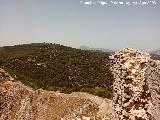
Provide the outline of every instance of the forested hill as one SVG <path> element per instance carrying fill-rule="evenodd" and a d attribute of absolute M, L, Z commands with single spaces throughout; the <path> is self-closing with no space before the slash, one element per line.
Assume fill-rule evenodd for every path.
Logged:
<path fill-rule="evenodd" d="M 87 92 L 104 97 L 111 98 L 112 94 L 111 86 L 113 81 L 113 78 L 109 70 L 109 65 L 108 67 L 109 59 L 108 60 L 109 54 L 107 53 L 96 51 L 92 51 L 82 50 L 64 46 L 58 44 L 44 43 L 35 43 L 31 44 L 28 44 L 12 46 L 0 47 L 0 66 L 8 72 L 14 77 L 18 80 L 29 86 L 33 87 L 34 89 L 41 88 L 48 90 L 58 90 L 65 93 L 70 93 L 74 91 L 80 91 Z"/>

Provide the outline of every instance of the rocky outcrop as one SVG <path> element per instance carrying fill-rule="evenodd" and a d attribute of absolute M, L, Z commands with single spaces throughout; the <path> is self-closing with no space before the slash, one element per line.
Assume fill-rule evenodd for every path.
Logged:
<path fill-rule="evenodd" d="M 114 109 L 120 120 L 159 120 L 160 116 L 160 109 L 159 105 L 160 101 L 159 97 L 160 93 L 159 84 L 160 86 L 160 77 L 159 62 L 150 59 L 150 55 L 148 53 L 142 52 L 139 51 L 131 48 L 127 48 L 117 52 L 113 55 L 110 57 L 111 61 L 111 70 L 114 76 L 115 80 L 113 86 L 114 97 L 113 98 L 113 105 Z"/>
<path fill-rule="evenodd" d="M 105 99 L 92 95 L 85 93 L 77 92 L 79 93 L 65 94 L 61 93 L 52 91 L 46 91 L 41 89 L 35 90 L 31 89 L 31 88 L 24 85 L 20 82 L 16 82 L 10 81 L 10 75 L 5 72 L 2 68 L 0 72 L 2 76 L 3 80 L 0 81 L 0 120 L 111 120 L 115 119 L 114 114 L 114 112 L 112 108 L 111 100 Z"/>
<path fill-rule="evenodd" d="M 159 120 L 160 118 L 160 61 L 156 60 L 150 60 L 149 63 L 149 65 L 146 71 L 146 79 L 148 83 L 150 92 L 151 92 L 151 98 L 152 102 L 151 113 L 154 117 L 155 120 Z"/>

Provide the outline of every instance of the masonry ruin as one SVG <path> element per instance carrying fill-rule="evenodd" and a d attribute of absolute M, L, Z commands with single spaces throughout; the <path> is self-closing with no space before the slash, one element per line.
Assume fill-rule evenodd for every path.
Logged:
<path fill-rule="evenodd" d="M 110 63 L 110 68 L 114 76 L 113 93 L 114 97 L 113 98 L 113 107 L 116 112 L 117 115 L 120 120 L 159 120 L 160 116 L 160 87 L 159 89 L 160 83 L 160 61 L 153 60 L 151 59 L 149 54 L 144 52 L 130 48 L 126 48 L 122 50 L 121 50 L 110 56 L 111 64 Z"/>

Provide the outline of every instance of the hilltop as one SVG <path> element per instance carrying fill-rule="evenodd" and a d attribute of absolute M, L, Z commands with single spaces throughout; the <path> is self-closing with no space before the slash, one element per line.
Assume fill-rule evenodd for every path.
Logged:
<path fill-rule="evenodd" d="M 51 90 L 58 91 L 66 93 L 78 92 L 78 91 L 82 92 L 86 92 L 103 97 L 112 98 L 112 89 L 111 87 L 113 83 L 113 78 L 108 66 L 109 60 L 109 53 L 107 53 L 96 51 L 90 51 L 77 49 L 57 44 L 45 43 L 32 43 L 34 44 L 29 44 L 10 46 L 0 47 L 0 66 L 14 77 L 15 77 L 17 81 L 20 81 L 26 85 L 32 87 L 33 89 L 37 89 L 41 88 L 45 90 Z"/>

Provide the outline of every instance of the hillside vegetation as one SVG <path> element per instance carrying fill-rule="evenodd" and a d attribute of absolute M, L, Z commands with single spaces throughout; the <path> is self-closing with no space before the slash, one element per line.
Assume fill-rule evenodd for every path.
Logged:
<path fill-rule="evenodd" d="M 31 87 L 35 89 L 42 88 L 48 90 L 57 90 L 61 92 L 68 93 L 79 91 L 84 92 L 89 92 L 89 93 L 103 97 L 112 98 L 112 91 L 111 87 L 113 82 L 113 78 L 109 70 L 109 65 L 108 67 L 109 60 L 108 58 L 109 54 L 104 52 L 96 51 L 92 51 L 82 50 L 64 46 L 58 44 L 42 43 L 36 43 L 32 44 L 29 44 L 12 46 L 0 47 L 0 66 L 8 72 L 14 77 L 18 80 Z"/>

